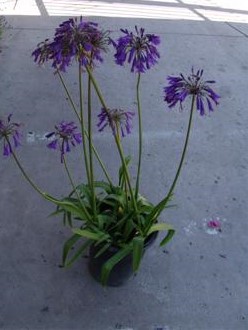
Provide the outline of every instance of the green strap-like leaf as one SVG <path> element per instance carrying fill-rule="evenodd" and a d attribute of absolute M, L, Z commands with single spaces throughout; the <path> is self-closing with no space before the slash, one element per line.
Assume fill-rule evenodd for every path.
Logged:
<path fill-rule="evenodd" d="M 136 226 L 134 222 L 132 217 L 128 217 L 125 221 L 125 227 L 124 225 L 123 235 L 124 239 L 128 239 L 130 234 L 135 230 L 136 230 Z"/>
<path fill-rule="evenodd" d="M 58 201 L 57 204 L 64 210 L 68 212 L 72 213 L 73 216 L 76 216 L 82 219 L 87 219 L 87 217 L 85 213 L 82 208 L 81 208 L 77 206 L 71 202 L 67 201 Z"/>
<path fill-rule="evenodd" d="M 76 234 L 73 235 L 64 243 L 63 252 L 62 260 L 64 266 L 65 264 L 65 262 L 69 252 L 74 245 L 78 240 L 82 238 L 80 235 Z"/>
<path fill-rule="evenodd" d="M 114 225 L 108 228 L 113 231 L 113 230 L 118 231 L 123 229 L 121 229 L 125 224 L 125 227 L 130 225 L 127 223 L 131 220 L 128 219 L 130 219 L 132 220 L 134 212 L 133 211 L 129 212 L 123 215 L 123 217 L 119 220 L 117 221 L 119 222 L 113 221 Z M 124 238 L 126 236 L 125 231 L 123 234 Z M 134 225 L 132 228 L 133 229 Z"/>
<path fill-rule="evenodd" d="M 72 265 L 82 254 L 90 245 L 93 242 L 90 240 L 88 240 L 82 244 L 78 249 L 70 260 L 65 263 L 65 267 L 68 267 Z"/>
<path fill-rule="evenodd" d="M 140 265 L 141 260 L 143 255 L 144 245 L 144 238 L 142 237 L 134 237 L 133 242 L 133 270 L 135 273 L 138 269 Z"/>
<path fill-rule="evenodd" d="M 97 253 L 97 254 L 93 257 L 96 258 L 98 257 L 102 254 L 110 247 L 111 243 L 106 243 Z"/>
<path fill-rule="evenodd" d="M 166 223 L 158 223 L 153 225 L 152 225 L 150 229 L 147 234 L 148 235 L 149 235 L 154 232 L 159 231 L 164 231 L 164 230 L 168 231 L 167 235 L 166 235 L 162 241 L 161 240 L 160 246 L 162 246 L 166 244 L 171 240 L 175 233 L 175 231 L 172 226 Z"/>
<path fill-rule="evenodd" d="M 120 203 L 123 207 L 125 203 L 125 198 L 124 191 L 122 195 L 118 195 L 112 194 L 108 195 L 107 198 L 104 199 L 105 204 L 106 202 L 107 201 L 114 201 L 112 200 L 119 202 L 119 205 Z"/>
<path fill-rule="evenodd" d="M 83 199 L 86 198 L 90 204 L 90 202 L 92 197 L 91 196 L 91 190 L 88 185 L 82 184 L 81 184 L 77 186 L 76 189 L 79 193 L 80 195 Z"/>
<path fill-rule="evenodd" d="M 92 232 L 91 231 L 82 229 L 75 228 L 71 230 L 73 231 L 72 232 L 86 238 L 97 241 L 101 239 L 103 239 L 104 236 L 108 237 L 109 236 L 101 232 L 100 233 Z"/>
<path fill-rule="evenodd" d="M 116 202 L 112 200 L 113 201 L 107 200 L 109 199 L 105 199 L 102 201 L 102 205 L 108 205 L 112 207 L 114 209 L 116 205 Z"/>
<path fill-rule="evenodd" d="M 166 236 L 164 238 L 160 243 L 160 246 L 164 246 L 166 244 L 171 240 L 175 233 L 175 230 L 173 229 L 169 230 L 168 231 L 168 232 Z"/>
<path fill-rule="evenodd" d="M 109 215 L 105 214 L 98 214 L 97 217 L 97 222 L 100 230 L 101 230 L 107 226 L 107 224 L 111 223 L 113 219 L 113 217 Z"/>
<path fill-rule="evenodd" d="M 66 213 L 68 226 L 71 228 L 73 227 L 72 221 L 72 217 L 70 212 L 64 212 Z"/>
<path fill-rule="evenodd" d="M 115 265 L 121 261 L 124 258 L 131 253 L 132 249 L 132 244 L 129 244 L 124 247 L 112 257 L 103 265 L 101 275 L 101 283 L 106 286 L 109 275 Z"/>
<path fill-rule="evenodd" d="M 152 211 L 148 216 L 147 218 L 147 222 L 151 223 L 154 222 L 155 219 L 157 219 L 163 210 L 169 206 L 167 205 L 171 200 L 173 196 L 173 193 L 170 194 L 172 195 L 168 195 L 155 206 Z"/>
<path fill-rule="evenodd" d="M 65 211 L 61 209 L 57 209 L 57 210 L 48 215 L 48 217 L 50 217 L 55 216 L 64 212 Z"/>
<path fill-rule="evenodd" d="M 149 235 L 154 232 L 158 231 L 162 231 L 167 230 L 165 231 L 174 230 L 172 226 L 170 224 L 164 223 L 157 223 L 153 225 L 152 225 L 149 230 L 147 234 L 148 235 Z"/>
<path fill-rule="evenodd" d="M 97 188 L 103 188 L 101 189 L 105 190 L 105 192 L 109 194 L 110 192 L 111 194 L 112 188 L 113 187 L 109 184 L 103 181 L 94 181 L 94 186 Z"/>

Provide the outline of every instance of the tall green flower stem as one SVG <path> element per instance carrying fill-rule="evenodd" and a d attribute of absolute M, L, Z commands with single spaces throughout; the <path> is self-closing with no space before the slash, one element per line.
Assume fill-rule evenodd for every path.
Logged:
<path fill-rule="evenodd" d="M 51 196 L 50 196 L 46 193 L 41 190 L 33 181 L 28 175 L 22 166 L 13 149 L 9 140 L 7 136 L 5 137 L 11 151 L 12 151 L 12 155 L 17 165 L 24 177 L 27 181 L 32 187 L 35 191 L 45 199 L 56 204 L 57 200 Z"/>
<path fill-rule="evenodd" d="M 125 191 L 125 195 L 126 203 L 127 209 L 129 205 L 128 200 L 128 193 L 127 195 L 128 190 L 127 183 L 127 179 L 125 175 L 125 174 L 124 172 L 124 177 L 122 189 L 123 189 L 124 186 Z M 116 134 L 117 136 L 116 137 L 118 140 L 120 142 L 120 126 L 118 122 L 116 126 L 117 130 L 117 134 Z M 120 144 L 121 150 L 122 148 L 121 142 Z M 124 153 L 123 150 L 122 151 L 122 153 Z M 120 182 L 119 183 L 120 185 Z"/>
<path fill-rule="evenodd" d="M 90 185 L 92 193 L 92 206 L 94 218 L 96 221 L 97 216 L 96 209 L 96 200 L 95 196 L 94 179 L 94 168 L 93 164 L 92 141 L 92 115 L 91 96 L 91 79 L 89 75 L 88 76 L 88 143 L 89 155 L 90 175 Z"/>
<path fill-rule="evenodd" d="M 22 173 L 24 177 L 36 192 L 38 192 L 42 197 L 47 199 L 46 196 L 46 194 L 40 190 L 40 189 L 32 180 L 27 174 L 23 167 L 22 166 L 15 153 L 7 136 L 5 137 L 11 151 L 12 151 L 12 155 L 17 165 Z"/>
<path fill-rule="evenodd" d="M 168 193 L 164 199 L 155 207 L 150 216 L 151 220 L 155 217 L 156 218 L 158 217 L 164 208 L 171 197 L 172 195 L 180 174 L 184 160 L 186 153 L 187 148 L 191 129 L 192 123 L 193 114 L 195 102 L 195 95 L 192 96 L 192 97 L 190 114 L 189 119 L 187 131 L 184 145 L 183 150 L 179 164 L 178 168 L 177 169 L 175 177 L 172 183 Z"/>
<path fill-rule="evenodd" d="M 81 125 L 80 115 L 79 117 L 79 115 L 74 102 L 62 76 L 60 71 L 58 70 L 57 72 L 59 76 L 60 80 L 65 91 L 72 108 L 76 115 Z M 102 161 L 93 143 L 92 144 L 92 149 L 107 179 L 110 185 L 113 186 L 112 180 L 111 179 L 107 171 L 105 166 Z M 87 130 L 85 130 L 85 135 L 88 140 L 89 138 L 89 136 Z"/>
<path fill-rule="evenodd" d="M 90 176 L 88 158 L 86 145 L 85 136 L 85 125 L 84 121 L 83 104 L 83 95 L 82 76 L 82 65 L 83 64 L 79 63 L 79 86 L 80 104 L 80 120 L 81 126 L 82 140 L 83 146 L 84 160 L 87 178 L 88 179 L 88 183 L 90 186 Z"/>
<path fill-rule="evenodd" d="M 125 175 L 129 190 L 131 198 L 135 212 L 136 215 L 138 215 L 138 211 L 136 201 L 133 192 L 132 188 L 129 173 L 126 164 L 124 154 L 122 149 L 121 142 L 115 134 L 114 137 L 121 160 L 122 165 L 124 170 Z M 108 109 L 97 83 L 89 67 L 87 65 L 86 68 L 91 80 L 99 99 L 104 109 L 108 112 Z"/>
<path fill-rule="evenodd" d="M 142 149 L 142 141 L 143 143 L 142 134 L 142 119 L 141 108 L 139 90 L 140 81 L 141 75 L 139 71 L 138 75 L 136 87 L 136 94 L 137 100 L 138 114 L 139 132 L 139 146 L 138 161 L 138 165 L 136 181 L 135 196 L 136 200 L 137 200 L 139 189 L 140 173 L 141 167 Z"/>
<path fill-rule="evenodd" d="M 134 194 L 132 189 L 129 172 L 126 165 L 124 154 L 121 143 L 120 139 L 115 135 L 114 134 L 116 144 L 117 146 L 118 151 L 120 156 L 124 171 L 126 180 L 129 190 L 130 194 L 134 209 L 136 215 L 138 215 L 138 211 L 136 202 Z"/>
<path fill-rule="evenodd" d="M 80 117 L 76 108 L 75 104 L 67 87 L 64 80 L 62 75 L 59 69 L 57 69 L 56 73 L 58 74 L 60 81 L 61 82 L 64 89 L 69 100 L 73 110 L 79 121 L 80 121 Z"/>
<path fill-rule="evenodd" d="M 61 203 L 60 201 L 44 192 L 35 184 L 26 172 L 22 166 L 14 151 L 8 138 L 7 136 L 6 139 L 6 140 L 10 148 L 11 151 L 12 149 L 12 155 L 17 165 L 24 177 L 27 181 L 38 194 L 46 200 L 47 200 L 57 205 L 59 205 L 63 204 L 63 202 Z M 64 155 L 63 158 L 67 174 L 74 190 L 75 190 L 76 194 L 78 195 L 75 185 L 74 185 L 70 174 L 65 160 L 65 159 Z M 91 218 L 88 212 L 85 208 L 85 207 L 81 202 L 80 196 L 78 196 L 78 198 L 87 218 L 87 220 L 91 221 Z"/>
<path fill-rule="evenodd" d="M 87 217 L 90 222 L 91 218 L 91 217 L 84 205 L 81 198 L 75 185 L 69 170 L 65 156 L 63 155 L 62 157 L 64 166 L 68 177 L 73 190 L 76 194 L 80 204 Z"/>

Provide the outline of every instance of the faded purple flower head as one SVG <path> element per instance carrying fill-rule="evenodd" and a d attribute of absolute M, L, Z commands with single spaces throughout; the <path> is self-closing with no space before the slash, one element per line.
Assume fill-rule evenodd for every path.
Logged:
<path fill-rule="evenodd" d="M 110 126 L 114 135 L 119 135 L 121 131 L 122 138 L 126 136 L 126 134 L 131 134 L 132 124 L 131 122 L 134 115 L 134 113 L 129 111 L 125 111 L 120 109 L 107 109 L 102 108 L 101 113 L 98 115 L 99 121 L 97 125 L 100 132 L 104 130 L 106 126 Z"/>
<path fill-rule="evenodd" d="M 177 105 L 179 102 L 182 109 L 182 104 L 189 95 L 194 95 L 196 98 L 196 103 L 197 109 L 200 113 L 200 115 L 204 115 L 207 111 L 205 109 L 206 105 L 209 111 L 213 111 L 213 104 L 218 105 L 219 95 L 217 95 L 209 85 L 215 83 L 215 81 L 211 80 L 204 81 L 202 77 L 203 75 L 203 70 L 199 70 L 195 73 L 192 67 L 192 72 L 187 78 L 182 74 L 179 76 L 170 76 L 167 78 L 169 85 L 164 88 L 165 95 L 163 100 L 168 103 L 169 107 L 171 108 Z"/>
<path fill-rule="evenodd" d="M 210 220 L 207 224 L 208 227 L 212 229 L 221 230 L 221 222 L 219 220 L 215 219 L 216 220 Z"/>
<path fill-rule="evenodd" d="M 152 66 L 155 65 L 160 57 L 159 53 L 156 47 L 160 42 L 160 38 L 153 34 L 144 34 L 145 30 L 142 28 L 138 29 L 135 25 L 135 33 L 130 32 L 126 29 L 120 29 L 126 35 L 119 38 L 116 42 L 112 40 L 110 41 L 114 46 L 116 50 L 115 58 L 115 62 L 119 65 L 124 65 L 125 62 L 131 63 L 131 72 L 143 73 L 147 70 Z"/>
<path fill-rule="evenodd" d="M 21 135 L 19 131 L 19 129 L 21 125 L 18 123 L 11 122 L 11 120 L 12 114 L 9 114 L 6 120 L 2 119 L 0 119 L 0 140 L 2 140 L 3 138 L 4 143 L 3 154 L 4 156 L 8 156 L 12 154 L 13 150 L 13 147 L 17 147 L 21 145 L 20 141 Z"/>
<path fill-rule="evenodd" d="M 84 22 L 80 16 L 80 19 L 72 18 L 60 24 L 58 28 L 56 29 L 53 41 L 47 39 L 43 42 L 38 44 L 37 47 L 32 54 L 36 63 L 41 64 L 51 59 L 53 68 L 63 71 L 70 65 L 73 59 L 75 59 L 84 66 L 87 65 L 93 66 L 95 61 L 103 61 L 101 53 L 107 51 L 107 46 L 109 43 L 108 31 L 102 31 L 98 29 L 98 24 L 91 22 Z"/>
<path fill-rule="evenodd" d="M 77 132 L 77 126 L 73 123 L 75 122 L 68 122 L 62 121 L 61 123 L 55 126 L 55 131 L 50 133 L 46 134 L 46 138 L 54 138 L 47 146 L 48 148 L 53 149 L 59 149 L 61 153 L 61 163 L 63 163 L 63 159 L 64 155 L 66 152 L 70 152 L 70 146 L 74 147 L 82 142 L 82 137 L 81 133 Z"/>

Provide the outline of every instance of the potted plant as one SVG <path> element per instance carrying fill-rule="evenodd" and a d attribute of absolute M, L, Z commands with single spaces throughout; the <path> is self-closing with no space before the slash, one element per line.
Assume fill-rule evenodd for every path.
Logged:
<path fill-rule="evenodd" d="M 42 191 L 28 175 L 20 162 L 15 150 L 21 143 L 20 124 L 12 121 L 12 115 L 0 120 L 0 139 L 3 143 L 3 156 L 12 156 L 25 178 L 42 197 L 56 205 L 54 215 L 61 214 L 66 225 L 70 226 L 73 235 L 64 243 L 63 254 L 63 265 L 67 267 L 80 257 L 86 249 L 90 248 L 90 257 L 89 268 L 92 275 L 104 285 L 120 285 L 129 274 L 138 270 L 145 250 L 151 245 L 160 231 L 166 231 L 159 245 L 166 245 L 175 233 L 172 225 L 159 221 L 160 213 L 168 207 L 181 171 L 189 139 L 193 114 L 196 109 L 202 117 L 207 111 L 211 112 L 218 103 L 219 97 L 210 86 L 215 82 L 211 80 L 203 81 L 203 70 L 194 71 L 193 67 L 189 76 L 168 76 L 168 84 L 164 89 L 164 100 L 171 109 L 178 105 L 182 108 L 183 102 L 188 98 L 192 99 L 186 136 L 182 153 L 177 170 L 168 191 L 155 206 L 140 193 L 143 138 L 142 115 L 140 96 L 141 76 L 156 64 L 160 56 L 158 50 L 160 40 L 157 35 L 145 33 L 144 29 L 135 27 L 134 33 L 121 28 L 122 35 L 115 41 L 110 36 L 110 32 L 101 30 L 96 23 L 83 21 L 82 17 L 67 20 L 59 25 L 52 40 L 47 39 L 38 45 L 32 54 L 39 65 L 50 62 L 64 89 L 74 115 L 75 120 L 69 122 L 63 121 L 56 125 L 53 131 L 46 135 L 49 148 L 58 152 L 61 163 L 65 168 L 71 187 L 68 195 L 61 200 Z M 118 65 L 131 67 L 131 72 L 136 78 L 136 95 L 137 109 L 133 111 L 108 107 L 94 73 L 98 64 L 103 63 L 103 55 L 109 47 L 113 47 L 115 62 Z M 98 131 L 108 130 L 112 134 L 120 159 L 118 180 L 113 180 L 109 174 L 107 165 L 102 161 L 101 156 L 93 142 L 92 116 L 95 116 L 96 109 L 92 109 L 92 89 L 99 100 L 101 108 L 98 118 Z M 132 158 L 125 155 L 123 150 L 124 136 L 131 134 L 133 116 L 138 116 L 138 159 L 135 180 L 131 180 L 129 164 Z M 68 151 L 77 146 L 83 156 L 83 166 L 86 174 L 84 183 L 75 183 L 67 162 Z M 78 66 L 78 91 L 79 105 L 78 109 L 63 77 L 72 64 Z M 103 177 L 101 181 L 95 180 L 95 166 L 96 162 L 101 166 Z M 83 80 L 87 80 L 87 88 L 83 91 Z M 77 249 L 71 250 L 76 245 Z"/>

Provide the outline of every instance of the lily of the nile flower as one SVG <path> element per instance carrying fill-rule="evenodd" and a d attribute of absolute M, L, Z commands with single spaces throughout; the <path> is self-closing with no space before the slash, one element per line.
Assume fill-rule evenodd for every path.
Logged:
<path fill-rule="evenodd" d="M 66 152 L 70 152 L 70 146 L 74 147 L 82 142 L 82 137 L 81 133 L 77 132 L 77 126 L 72 122 L 68 122 L 62 121 L 61 123 L 55 126 L 55 131 L 50 133 L 46 134 L 46 138 L 51 138 L 51 137 L 55 138 L 47 145 L 48 148 L 53 149 L 59 149 L 61 153 L 61 163 L 63 163 L 63 159 L 64 155 Z"/>
<path fill-rule="evenodd" d="M 208 111 L 213 111 L 213 103 L 218 106 L 219 95 L 217 95 L 209 85 L 210 85 L 216 82 L 212 80 L 203 81 L 203 70 L 199 70 L 195 73 L 192 67 L 192 72 L 187 78 L 182 74 L 179 76 L 169 76 L 167 79 L 170 85 L 164 88 L 165 95 L 164 101 L 167 102 L 170 108 L 174 107 L 179 102 L 182 109 L 182 104 L 189 95 L 195 95 L 196 99 L 196 106 L 201 115 L 207 114 L 205 108 L 207 104 Z"/>
<path fill-rule="evenodd" d="M 153 34 L 145 34 L 145 30 L 142 28 L 138 29 L 135 25 L 135 33 L 130 32 L 126 29 L 120 29 L 126 35 L 119 38 L 116 42 L 112 40 L 110 41 L 114 46 L 116 50 L 115 58 L 115 62 L 119 65 L 124 65 L 125 62 L 131 63 L 131 72 L 143 73 L 147 70 L 152 66 L 156 64 L 158 59 L 160 56 L 158 51 L 156 47 L 160 42 L 160 38 Z"/>
<path fill-rule="evenodd" d="M 72 18 L 60 24 L 58 28 L 56 29 L 53 41 L 47 39 L 43 42 L 38 44 L 37 47 L 32 54 L 36 63 L 41 64 L 49 60 L 52 60 L 52 66 L 56 69 L 63 71 L 71 64 L 72 60 L 76 59 L 80 63 L 84 66 L 87 65 L 94 66 L 94 61 L 98 61 L 102 62 L 103 60 L 101 53 L 107 51 L 107 46 L 109 43 L 108 31 L 102 31 L 98 29 L 98 24 L 93 22 L 84 22 L 80 16 L 80 19 Z"/>
<path fill-rule="evenodd" d="M 21 135 L 19 131 L 19 129 L 21 125 L 18 123 L 11 122 L 12 113 L 11 115 L 8 115 L 7 120 L 1 119 L 0 120 L 0 140 L 2 140 L 3 138 L 4 143 L 3 154 L 4 156 L 8 156 L 12 154 L 13 150 L 12 152 L 13 147 L 17 147 L 21 145 L 20 141 Z M 12 140 L 11 142 L 10 138 L 11 136 Z M 12 144 L 10 143 L 13 142 Z"/>
<path fill-rule="evenodd" d="M 108 111 L 105 110 L 107 109 L 102 108 L 101 113 L 98 115 L 99 121 L 97 125 L 100 132 L 102 132 L 106 126 L 110 126 L 114 135 L 118 135 L 119 137 L 119 129 L 121 132 L 122 137 L 126 137 L 126 134 L 131 134 L 132 124 L 131 122 L 134 115 L 134 113 L 129 111 L 125 111 L 120 109 L 108 109 Z"/>

